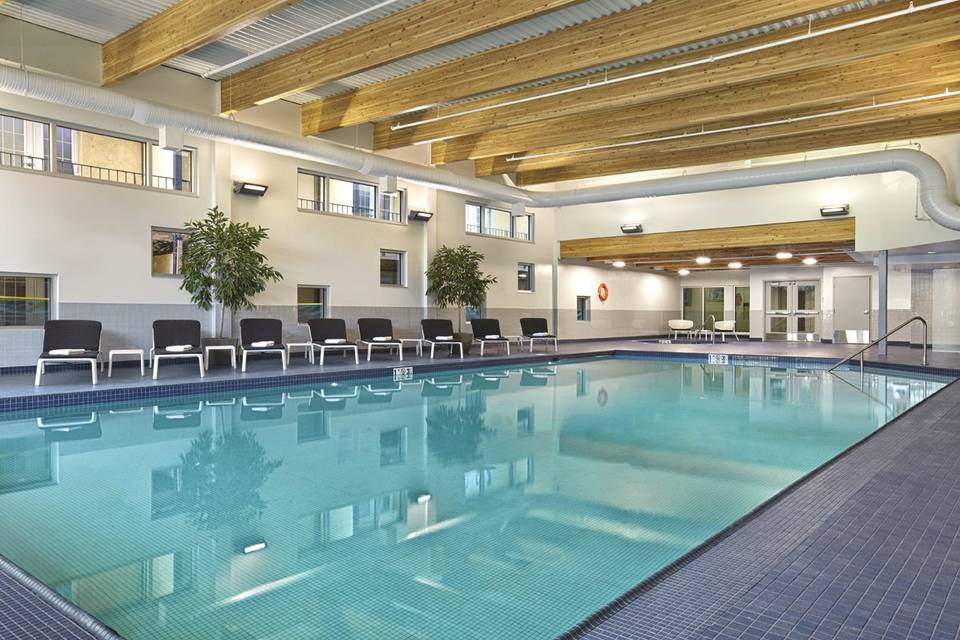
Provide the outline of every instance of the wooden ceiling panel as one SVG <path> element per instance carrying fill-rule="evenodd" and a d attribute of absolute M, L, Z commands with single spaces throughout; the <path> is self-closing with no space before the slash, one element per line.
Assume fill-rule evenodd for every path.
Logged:
<path fill-rule="evenodd" d="M 303 111 L 303 130 L 306 135 L 339 127 L 378 120 L 396 114 L 556 75 L 603 65 L 689 43 L 696 42 L 838 6 L 842 2 L 819 0 L 756 0 L 746 3 L 741 0 L 659 0 L 653 3 L 459 60 L 305 105 Z"/>
<path fill-rule="evenodd" d="M 298 0 L 182 0 L 174 5 L 106 42 L 102 47 L 102 80 L 104 85 L 110 85 L 154 67 L 242 28 L 269 14 L 292 4 Z"/>
<path fill-rule="evenodd" d="M 555 10 L 580 3 L 585 0 L 426 0 L 416 5 L 229 76 L 221 81 L 221 108 L 223 112 L 231 112 L 290 95 L 413 55 L 434 49 Z"/>

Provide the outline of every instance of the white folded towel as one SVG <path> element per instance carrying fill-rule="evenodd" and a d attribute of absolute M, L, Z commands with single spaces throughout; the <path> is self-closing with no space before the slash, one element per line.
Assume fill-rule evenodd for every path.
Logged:
<path fill-rule="evenodd" d="M 378 336 L 372 338 L 372 341 L 377 342 L 386 342 L 391 341 L 394 339 L 390 336 Z"/>
<path fill-rule="evenodd" d="M 324 344 L 342 344 L 346 343 L 346 339 L 342 339 L 339 338 L 335 339 L 326 339 L 324 340 Z"/>
<path fill-rule="evenodd" d="M 549 335 L 548 332 L 535 332 L 531 334 L 534 337 L 544 337 Z"/>
<path fill-rule="evenodd" d="M 193 345 L 172 345 L 165 348 L 166 351 L 171 352 L 185 352 L 193 349 Z"/>
<path fill-rule="evenodd" d="M 489 340 L 495 340 L 500 338 L 501 336 L 497 334 L 490 334 L 484 336 L 484 339 Z"/>
<path fill-rule="evenodd" d="M 257 348 L 264 348 L 276 345 L 274 341 L 258 341 L 256 342 L 252 342 L 250 346 Z"/>
<path fill-rule="evenodd" d="M 453 340 L 453 336 L 437 336 L 434 338 L 438 341 L 449 341 Z"/>
<path fill-rule="evenodd" d="M 61 349 L 56 349 L 50 350 L 50 355 L 61 356 L 67 356 L 77 354 L 84 353 L 85 349 L 73 348 L 65 348 Z"/>

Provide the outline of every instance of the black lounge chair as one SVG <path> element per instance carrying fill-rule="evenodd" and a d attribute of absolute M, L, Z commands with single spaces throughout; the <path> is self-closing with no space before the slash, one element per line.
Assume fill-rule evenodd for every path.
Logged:
<path fill-rule="evenodd" d="M 44 325 L 44 335 L 42 352 L 38 358 L 35 379 L 35 386 L 39 386 L 41 377 L 46 371 L 46 364 L 52 362 L 68 363 L 72 362 L 89 363 L 91 368 L 92 384 L 97 384 L 97 363 L 100 362 L 102 368 L 100 345 L 102 326 L 99 321 L 77 320 L 49 320 Z"/>
<path fill-rule="evenodd" d="M 471 323 L 474 340 L 480 344 L 480 352 L 481 358 L 484 354 L 484 349 L 486 344 L 498 344 L 505 346 L 506 355 L 510 355 L 510 347 L 509 340 L 502 335 L 500 328 L 499 321 L 495 319 L 473 319 Z"/>
<path fill-rule="evenodd" d="M 320 365 L 324 366 L 325 350 L 341 351 L 345 354 L 352 350 L 355 360 L 355 364 L 359 365 L 358 349 L 356 345 L 347 343 L 346 325 L 344 319 L 328 319 L 312 319 L 307 322 L 310 333 L 310 339 L 314 348 L 319 347 L 320 351 Z"/>
<path fill-rule="evenodd" d="M 522 338 L 529 341 L 530 345 L 529 350 L 533 351 L 535 341 L 539 340 L 544 341 L 548 345 L 552 340 L 555 351 L 558 351 L 558 340 L 556 336 L 549 333 L 547 320 L 543 318 L 520 318 Z"/>
<path fill-rule="evenodd" d="M 454 354 L 454 347 L 459 349 L 460 358 L 463 359 L 464 356 L 462 343 L 454 339 L 454 335 L 452 321 L 444 319 L 425 319 L 421 321 L 421 328 L 423 341 L 430 345 L 430 358 L 433 359 L 436 345 L 448 347 L 451 356 Z"/>
<path fill-rule="evenodd" d="M 205 375 L 201 343 L 201 326 L 199 321 L 193 320 L 155 320 L 153 324 L 153 345 L 150 352 L 153 370 L 152 377 L 155 381 L 158 377 L 159 364 L 162 359 L 193 358 L 197 360 L 201 378 Z"/>
<path fill-rule="evenodd" d="M 397 349 L 399 354 L 399 360 L 403 361 L 403 349 L 402 342 L 393 335 L 392 323 L 389 319 L 371 318 L 360 318 L 358 322 L 361 345 L 365 345 L 367 349 L 367 362 L 371 360 L 371 355 L 373 347 L 382 348 Z"/>
<path fill-rule="evenodd" d="M 278 319 L 248 318 L 240 320 L 241 354 L 241 373 L 246 371 L 248 353 L 279 353 L 281 357 L 282 367 L 286 371 L 288 360 L 288 351 L 282 339 L 282 321 Z"/>

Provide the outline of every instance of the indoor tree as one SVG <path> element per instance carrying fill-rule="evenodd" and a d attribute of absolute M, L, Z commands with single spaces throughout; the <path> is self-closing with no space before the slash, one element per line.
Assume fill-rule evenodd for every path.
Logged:
<path fill-rule="evenodd" d="M 485 256 L 465 244 L 454 248 L 444 245 L 437 250 L 425 272 L 428 282 L 427 296 L 432 296 L 438 308 L 456 307 L 458 311 L 457 325 L 458 333 L 462 333 L 461 321 L 464 309 L 468 307 L 479 308 L 484 302 L 488 289 L 497 282 L 497 278 L 481 272 L 480 266 Z"/>
<path fill-rule="evenodd" d="M 203 219 L 190 221 L 184 226 L 189 236 L 183 251 L 183 281 L 180 287 L 191 293 L 191 300 L 205 311 L 216 305 L 220 313 L 217 337 L 223 337 L 225 311 L 254 310 L 253 297 L 265 290 L 268 284 L 282 279 L 282 275 L 267 262 L 267 257 L 258 250 L 262 241 L 268 238 L 267 228 L 232 221 L 217 207 L 213 207 Z"/>

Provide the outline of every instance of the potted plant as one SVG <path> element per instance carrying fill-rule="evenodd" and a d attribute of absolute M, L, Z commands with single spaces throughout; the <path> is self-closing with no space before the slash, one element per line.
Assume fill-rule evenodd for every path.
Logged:
<path fill-rule="evenodd" d="M 466 245 L 451 247 L 444 245 L 439 248 L 431 260 L 425 273 L 428 282 L 427 295 L 432 296 L 439 310 L 454 306 L 458 310 L 456 339 L 463 343 L 465 352 L 469 352 L 472 342 L 472 335 L 464 334 L 462 330 L 462 322 L 464 311 L 467 307 L 479 308 L 484 302 L 488 288 L 497 282 L 497 278 L 483 273 L 479 268 L 485 256 Z"/>
<path fill-rule="evenodd" d="M 224 326 L 227 309 L 233 313 L 241 309 L 254 310 L 253 297 L 265 290 L 269 283 L 281 280 L 283 276 L 267 262 L 266 256 L 259 251 L 259 246 L 268 236 L 266 228 L 231 221 L 217 206 L 209 210 L 205 218 L 187 222 L 185 229 L 189 235 L 183 251 L 183 281 L 180 287 L 190 293 L 192 301 L 205 311 L 215 307 L 218 315 L 216 339 L 204 341 L 208 344 L 235 344 L 234 339 L 224 339 Z M 210 355 L 223 355 L 215 352 Z"/>

